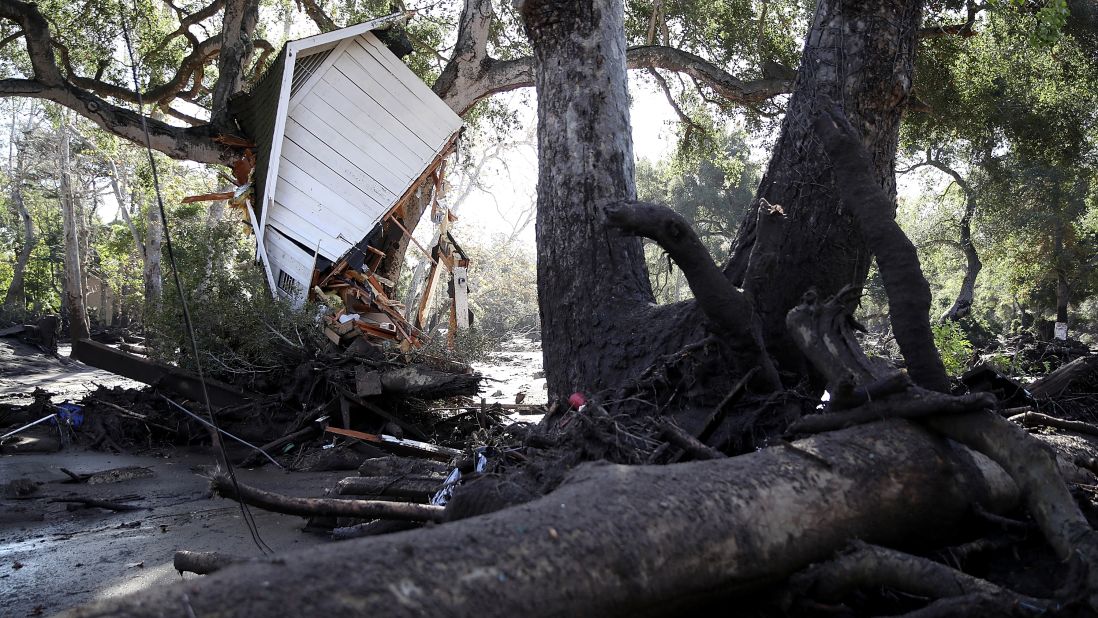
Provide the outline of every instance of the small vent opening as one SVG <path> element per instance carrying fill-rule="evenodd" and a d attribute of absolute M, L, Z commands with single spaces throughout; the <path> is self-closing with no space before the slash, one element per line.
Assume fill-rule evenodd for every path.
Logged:
<path fill-rule="evenodd" d="M 291 86 L 291 97 L 295 96 L 299 91 L 309 80 L 328 56 L 331 54 L 334 48 L 331 48 L 308 56 L 298 57 L 294 65 L 294 69 Z"/>
<path fill-rule="evenodd" d="M 277 283 L 278 288 L 284 292 L 292 296 L 296 295 L 299 289 L 299 284 L 294 278 L 280 268 Z"/>

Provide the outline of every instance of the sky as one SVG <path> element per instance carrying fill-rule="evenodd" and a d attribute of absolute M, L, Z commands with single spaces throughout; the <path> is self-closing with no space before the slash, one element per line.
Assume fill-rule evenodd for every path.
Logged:
<path fill-rule="evenodd" d="M 531 143 L 504 150 L 498 159 L 484 165 L 480 177 L 481 190 L 475 189 L 457 203 L 469 178 L 451 171 L 449 180 L 451 187 L 449 198 L 459 217 L 457 233 L 478 237 L 489 237 L 494 234 L 511 235 L 523 219 L 523 214 L 536 200 L 537 169 L 536 146 Z M 660 160 L 671 155 L 676 144 L 675 125 L 679 120 L 663 95 L 632 78 L 630 87 L 633 100 L 631 114 L 635 159 Z M 914 173 L 898 176 L 898 191 L 901 199 L 913 197 L 925 191 L 940 192 L 948 183 L 948 179 L 935 177 L 932 171 L 921 170 Z M 516 134 L 528 133 L 532 137 L 536 128 L 535 97 L 530 92 L 499 95 L 509 108 L 517 110 L 524 126 Z M 516 237 L 517 242 L 534 249 L 534 226 L 532 221 Z M 753 146 L 755 158 L 765 161 L 770 157 L 762 140 L 756 140 Z M 420 226 L 426 238 L 430 236 L 429 226 Z"/>
<path fill-rule="evenodd" d="M 500 159 L 484 166 L 481 177 L 481 184 L 485 190 L 472 189 L 469 196 L 455 206 L 459 218 L 458 233 L 483 235 L 502 234 L 509 237 L 521 221 L 523 212 L 536 200 L 537 164 L 535 147 L 531 144 L 519 146 L 501 153 Z M 631 84 L 632 101 L 631 112 L 635 158 L 640 159 L 658 160 L 670 155 L 675 145 L 674 124 L 678 119 L 662 94 Z M 500 95 L 509 107 L 517 110 L 524 126 L 518 134 L 528 133 L 532 136 L 536 127 L 535 100 L 531 93 L 510 93 Z M 451 174 L 450 200 L 457 200 L 468 180 L 459 174 Z M 534 244 L 534 227 L 532 221 L 515 239 L 532 248 Z"/>

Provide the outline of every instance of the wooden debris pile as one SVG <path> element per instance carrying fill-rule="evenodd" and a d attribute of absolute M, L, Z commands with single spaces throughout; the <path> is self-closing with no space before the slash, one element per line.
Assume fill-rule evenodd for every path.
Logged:
<path fill-rule="evenodd" d="M 325 334 L 334 344 L 347 345 L 361 335 L 374 340 L 405 342 L 410 346 L 419 347 L 424 341 L 424 332 L 412 326 L 403 316 L 404 304 L 386 296 L 385 290 L 394 288 L 393 282 L 384 279 L 375 273 L 385 254 L 371 247 L 367 247 L 373 256 L 369 265 L 364 264 L 362 271 L 352 269 L 345 260 L 332 268 L 312 289 L 313 299 L 335 310 L 325 317 Z"/>

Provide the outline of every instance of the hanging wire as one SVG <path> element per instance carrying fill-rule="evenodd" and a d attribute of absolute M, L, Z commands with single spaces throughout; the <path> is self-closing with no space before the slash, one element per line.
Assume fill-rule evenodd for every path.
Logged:
<path fill-rule="evenodd" d="M 240 493 L 234 467 L 227 454 L 219 425 L 211 405 L 189 309 L 179 276 L 158 176 L 158 169 L 151 145 L 151 139 L 146 117 L 143 112 L 144 107 L 142 94 L 139 82 L 137 61 L 134 53 L 123 4 L 119 2 L 120 22 L 129 60 L 138 107 L 138 114 L 145 139 L 145 143 L 164 236 L 164 241 L 173 275 L 174 284 L 181 305 L 185 329 L 187 331 L 196 369 L 202 388 L 204 404 L 209 417 L 210 424 L 213 428 L 212 439 L 218 450 L 221 465 L 225 468 L 238 497 Z M 242 501 L 238 501 L 244 522 L 256 546 L 265 554 L 270 555 L 274 551 L 262 540 L 257 526 L 248 506 Z M 135 16 L 140 11 L 135 0 L 133 6 Z"/>

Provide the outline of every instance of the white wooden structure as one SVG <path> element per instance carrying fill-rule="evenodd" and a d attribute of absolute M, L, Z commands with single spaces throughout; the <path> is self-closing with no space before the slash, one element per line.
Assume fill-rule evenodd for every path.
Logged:
<path fill-rule="evenodd" d="M 354 252 L 365 253 L 369 237 L 381 221 L 407 200 L 423 178 L 435 171 L 452 149 L 463 121 L 372 33 L 400 16 L 392 16 L 287 43 L 272 67 L 249 93 L 233 100 L 233 110 L 240 125 L 256 143 L 256 166 L 253 177 L 254 209 L 250 216 L 271 289 L 304 303 L 318 264 L 334 264 Z"/>

